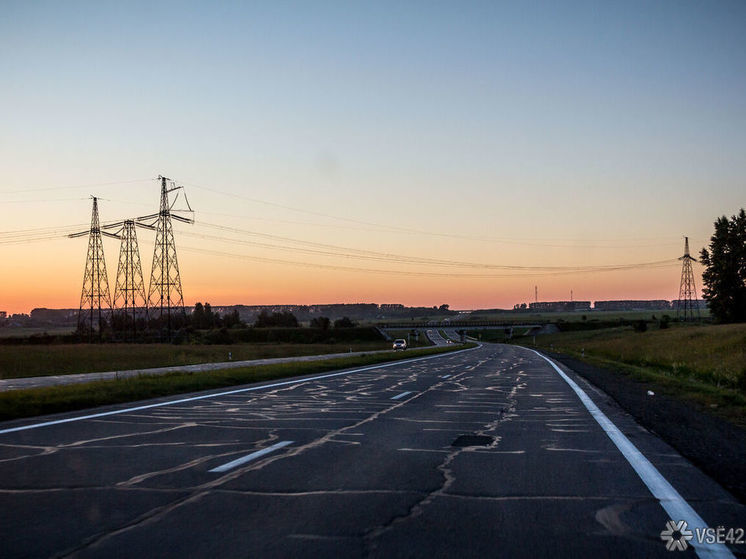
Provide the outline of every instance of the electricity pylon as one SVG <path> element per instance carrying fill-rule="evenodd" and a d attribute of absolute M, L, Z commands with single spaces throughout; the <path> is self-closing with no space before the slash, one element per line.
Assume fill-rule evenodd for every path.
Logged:
<path fill-rule="evenodd" d="M 160 213 L 138 218 L 138 223 L 144 223 L 156 229 L 156 236 L 147 301 L 151 318 L 157 317 L 161 320 L 165 318 L 169 339 L 172 326 L 172 314 L 184 314 L 184 305 L 182 287 L 171 219 L 191 224 L 195 222 L 193 218 L 186 218 L 174 212 L 183 210 L 172 210 L 183 187 L 176 186 L 174 182 L 164 176 L 158 176 L 161 182 Z M 169 194 L 176 191 L 177 193 L 172 204 L 169 199 Z M 192 212 L 184 194 L 189 212 Z M 155 220 L 148 224 L 148 220 Z"/>
<path fill-rule="evenodd" d="M 115 234 L 121 238 L 118 268 L 113 301 L 114 312 L 120 315 L 123 322 L 123 330 L 131 329 L 133 341 L 137 334 L 137 318 L 144 318 L 147 322 L 147 302 L 136 232 L 136 222 L 132 219 L 106 226 L 107 227 L 120 227 L 120 230 Z M 140 226 L 148 228 L 145 224 Z"/>
<path fill-rule="evenodd" d="M 700 314 L 694 277 L 692 262 L 698 261 L 689 254 L 689 248 L 688 237 L 685 237 L 685 251 L 683 256 L 678 259 L 682 261 L 682 271 L 680 283 L 679 297 L 677 303 L 677 319 L 682 319 L 686 321 L 694 320 L 696 312 L 696 318 L 700 320 Z"/>
<path fill-rule="evenodd" d="M 98 204 L 97 198 L 92 196 L 93 203 L 91 223 L 89 230 L 69 235 L 70 238 L 80 237 L 88 235 L 89 239 L 87 256 L 80 302 L 78 320 L 78 331 L 82 333 L 88 333 L 90 343 L 93 338 L 93 334 L 97 327 L 99 341 L 102 336 L 102 332 L 111 313 L 111 301 L 102 240 L 102 235 L 118 238 L 117 236 L 101 230 L 99 221 Z"/>

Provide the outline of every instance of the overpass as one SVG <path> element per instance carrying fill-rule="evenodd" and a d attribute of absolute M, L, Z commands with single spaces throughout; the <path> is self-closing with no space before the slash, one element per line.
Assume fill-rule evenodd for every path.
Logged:
<path fill-rule="evenodd" d="M 380 323 L 376 325 L 380 329 L 412 329 L 433 328 L 466 329 L 466 330 L 479 329 L 518 328 L 541 328 L 550 322 L 548 321 L 536 321 L 532 323 L 513 322 L 503 321 L 418 321 L 400 322 Z"/>

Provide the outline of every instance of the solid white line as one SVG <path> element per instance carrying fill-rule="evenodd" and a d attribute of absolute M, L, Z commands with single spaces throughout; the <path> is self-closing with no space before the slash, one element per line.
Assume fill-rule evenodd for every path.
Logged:
<path fill-rule="evenodd" d="M 234 460 L 216 468 L 209 470 L 210 473 L 222 473 L 241 465 L 261 457 L 293 443 L 293 441 L 282 441 L 271 446 L 255 452 L 238 459 Z"/>
<path fill-rule="evenodd" d="M 529 348 L 524 348 L 534 352 L 550 364 L 569 385 L 594 418 L 621 452 L 654 496 L 668 514 L 671 520 L 678 521 L 685 520 L 690 530 L 695 533 L 695 528 L 707 528 L 707 524 L 655 467 L 596 405 L 584 391 L 551 360 L 540 353 Z M 734 556 L 725 545 L 719 544 L 698 543 L 696 537 L 689 541 L 700 558 L 733 558 Z"/>
<path fill-rule="evenodd" d="M 304 378 L 233 390 L 150 404 L 80 416 L 4 429 L 0 430 L 0 434 L 4 434 L 50 426 L 126 413 L 167 406 L 246 392 L 254 391 L 323 379 L 409 363 L 438 358 L 479 349 L 480 345 L 472 348 L 411 359 L 395 361 L 366 367 Z"/>
<path fill-rule="evenodd" d="M 393 400 L 397 400 L 406 396 L 412 393 L 412 391 L 406 391 L 391 398 Z"/>

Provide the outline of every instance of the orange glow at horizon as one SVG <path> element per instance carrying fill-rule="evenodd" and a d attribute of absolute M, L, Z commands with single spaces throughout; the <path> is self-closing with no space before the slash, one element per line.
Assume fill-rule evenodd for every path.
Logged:
<path fill-rule="evenodd" d="M 429 307 L 446 303 L 453 309 L 512 308 L 514 304 L 534 301 L 534 285 L 538 286 L 540 301 L 569 300 L 571 289 L 575 300 L 644 299 L 675 299 L 678 295 L 680 269 L 674 266 L 661 269 L 586 273 L 533 277 L 512 277 L 489 279 L 393 276 L 382 274 L 331 271 L 270 264 L 252 264 L 223 258 L 180 256 L 181 272 L 186 306 L 192 306 L 197 302 L 209 302 L 214 306 L 235 305 L 363 303 L 399 303 L 404 305 Z M 61 258 L 48 274 L 35 273 L 33 262 L 19 260 L 13 274 L 5 274 L 0 280 L 0 309 L 11 313 L 27 313 L 34 308 L 78 308 L 85 246 L 82 240 L 75 246 L 63 246 L 56 252 Z M 110 290 L 113 294 L 116 269 L 115 251 L 111 251 L 107 261 Z M 146 286 L 148 282 L 149 263 L 143 264 Z M 701 291 L 701 275 L 696 285 Z"/>

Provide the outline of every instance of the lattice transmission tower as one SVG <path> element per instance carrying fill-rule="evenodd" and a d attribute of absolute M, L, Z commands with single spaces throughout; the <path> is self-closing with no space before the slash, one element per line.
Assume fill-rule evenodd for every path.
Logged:
<path fill-rule="evenodd" d="M 119 228 L 114 234 L 121 239 L 117 276 L 114 293 L 113 305 L 114 313 L 113 322 L 125 332 L 130 331 L 133 339 L 137 337 L 137 324 L 139 319 L 147 323 L 147 301 L 136 232 L 137 223 L 133 218 L 120 222 L 107 225 L 103 228 Z M 153 228 L 145 224 L 140 224 L 141 227 L 151 229 Z"/>
<path fill-rule="evenodd" d="M 173 210 L 179 196 L 183 191 L 183 187 L 176 186 L 174 182 L 166 177 L 158 176 L 161 183 L 160 208 L 159 213 L 141 217 L 137 219 L 138 223 L 145 224 L 156 229 L 156 237 L 147 300 L 150 317 L 159 319 L 164 322 L 170 336 L 172 325 L 172 315 L 184 315 L 184 304 L 182 287 L 172 223 L 172 219 L 190 224 L 194 223 L 193 217 L 186 217 L 174 212 L 187 211 L 193 213 L 184 193 L 188 210 Z M 173 202 L 169 201 L 169 194 L 176 192 Z"/>
<path fill-rule="evenodd" d="M 678 259 L 682 261 L 682 271 L 681 275 L 679 295 L 677 303 L 677 319 L 682 319 L 686 321 L 694 320 L 696 315 L 696 319 L 700 319 L 700 315 L 692 263 L 698 261 L 690 255 L 688 237 L 685 237 L 685 248 L 684 255 Z"/>
<path fill-rule="evenodd" d="M 111 314 L 112 306 L 102 240 L 102 235 L 118 238 L 117 236 L 101 230 L 99 219 L 98 204 L 98 199 L 92 196 L 93 202 L 91 224 L 89 230 L 69 235 L 70 238 L 80 237 L 88 235 L 89 241 L 78 315 L 78 331 L 83 334 L 88 333 L 89 342 L 93 340 L 93 335 L 97 330 L 100 341 L 104 329 Z"/>

